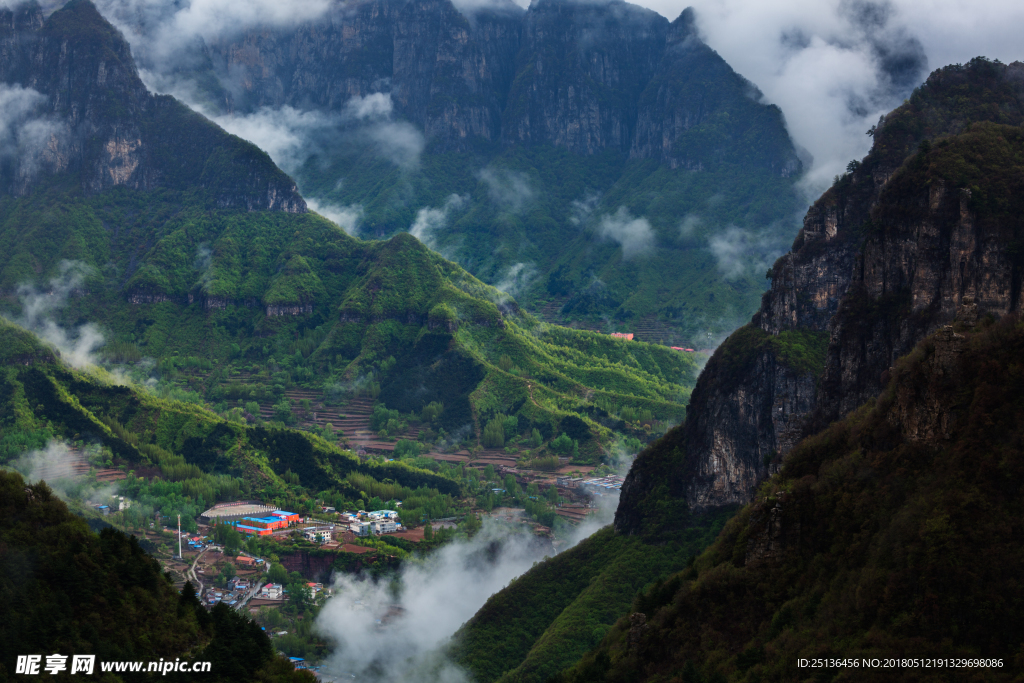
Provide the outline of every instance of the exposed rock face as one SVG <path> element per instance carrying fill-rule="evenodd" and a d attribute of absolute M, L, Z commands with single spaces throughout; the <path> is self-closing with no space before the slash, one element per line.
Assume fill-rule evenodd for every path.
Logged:
<path fill-rule="evenodd" d="M 311 314 L 313 311 L 313 304 L 308 303 L 304 304 L 282 304 L 268 305 L 266 308 L 266 314 L 268 317 L 289 315 L 294 316 L 298 315 Z"/>
<path fill-rule="evenodd" d="M 1008 164 L 992 156 L 991 139 L 1000 139 L 1015 150 L 1024 103 L 1023 64 L 1002 65 L 979 61 L 935 72 L 909 102 L 887 116 L 875 131 L 874 150 L 810 208 L 792 250 L 772 267 L 772 284 L 751 324 L 733 334 L 714 354 L 693 392 L 686 422 L 639 458 L 624 485 L 615 526 L 624 533 L 640 533 L 644 527 L 649 498 L 664 476 L 668 490 L 683 498 L 692 510 L 749 502 L 755 490 L 800 438 L 855 409 L 885 388 L 891 366 L 923 338 L 956 320 L 969 326 L 987 314 L 997 317 L 1019 311 L 1023 269 L 1017 245 L 1022 237 L 1011 214 L 993 214 L 992 203 L 1017 201 L 1007 185 L 991 185 L 992 178 L 1004 178 Z M 937 401 L 924 401 L 892 416 L 911 434 L 930 439 L 948 428 Z M 813 368 L 793 361 L 799 354 L 791 340 L 827 334 L 829 342 L 823 366 Z M 975 175 L 990 184 L 965 188 L 943 148 L 971 157 Z M 985 92 L 969 115 L 964 117 L 963 92 Z M 994 119 L 1013 128 L 981 123 L 964 132 L 969 122 Z M 951 330 L 938 341 L 955 348 L 958 338 Z M 953 136 L 934 149 L 921 141 Z M 989 204 L 971 201 L 976 192 L 984 192 Z M 989 108 L 985 98 L 1006 104 Z M 935 354 L 935 363 L 955 352 Z"/>
<path fill-rule="evenodd" d="M 757 484 L 778 467 L 778 456 L 788 451 L 802 437 L 803 417 L 814 408 L 816 395 L 814 378 L 789 367 L 770 349 L 758 353 L 752 367 L 733 388 L 712 389 L 717 400 L 708 400 L 706 388 L 717 386 L 714 378 L 700 388 L 706 390 L 691 396 L 691 406 L 703 399 L 715 409 L 692 413 L 684 431 L 688 453 L 708 453 L 706 458 L 686 458 L 685 493 L 689 505 L 697 508 L 746 503 Z M 722 368 L 709 365 L 705 372 L 720 373 Z"/>
<path fill-rule="evenodd" d="M 4 159 L 0 171 L 0 190 L 26 195 L 41 179 L 54 174 L 77 173 L 86 192 L 98 192 L 117 186 L 143 190 L 160 188 L 181 189 L 198 185 L 207 190 L 218 206 L 299 212 L 307 210 L 293 182 L 254 146 L 232 137 L 170 97 L 154 97 L 141 82 L 127 42 L 96 10 L 89 0 L 76 0 L 46 19 L 35 1 L 10 9 L 0 7 L 0 83 L 15 92 L 20 106 L 15 121 L 19 154 L 13 159 Z"/>
<path fill-rule="evenodd" d="M 652 11 L 618 1 L 605 4 L 578 3 L 544 0 L 532 4 L 527 16 L 522 49 L 518 60 L 516 83 L 510 94 L 504 133 L 506 143 L 549 143 L 582 154 L 592 154 L 609 148 L 627 151 L 631 145 L 636 116 L 636 103 L 644 87 L 652 78 L 664 51 L 668 22 Z"/>
<path fill-rule="evenodd" d="M 654 12 L 617 0 L 605 3 L 553 0 L 536 1 L 525 11 L 509 1 L 462 13 L 448 0 L 371 0 L 354 6 L 337 2 L 324 16 L 290 29 L 258 29 L 205 47 L 208 63 L 225 88 L 219 96 L 228 110 L 252 111 L 266 105 L 343 111 L 351 98 L 389 93 L 397 116 L 418 125 L 435 150 L 471 150 L 474 142 L 553 145 L 586 155 L 613 149 L 639 159 L 653 159 L 696 170 L 727 157 L 748 156 L 754 147 L 760 164 L 785 177 L 800 170 L 778 109 L 756 103 L 756 90 L 697 38 L 689 9 L 672 24 Z M 684 137 L 702 124 L 715 126 L 719 142 L 701 146 Z M 763 128 L 751 145 L 750 126 Z"/>

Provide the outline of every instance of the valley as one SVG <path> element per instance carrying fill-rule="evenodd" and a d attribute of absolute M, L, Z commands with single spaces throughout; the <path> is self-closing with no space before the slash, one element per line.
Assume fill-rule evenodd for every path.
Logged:
<path fill-rule="evenodd" d="M 443 0 L 331 0 L 264 24 L 182 28 L 201 4 L 26 1 L 0 6 L 0 600 L 0 681 L 25 672 L 25 652 L 94 653 L 102 660 L 210 661 L 209 681 L 409 680 L 414 683 L 779 682 L 806 678 L 798 661 L 922 657 L 978 661 L 971 680 L 1016 681 L 1024 670 L 1020 585 L 1022 285 L 1024 281 L 1024 64 L 977 57 L 910 83 L 924 62 L 872 42 L 887 86 L 846 113 L 893 105 L 867 132 L 871 147 L 803 210 L 815 161 L 794 143 L 781 109 L 716 53 L 694 7 L 670 20 L 635 4 L 557 0 L 468 6 Z M 891 680 L 835 666 L 812 674 L 822 680 Z M 923 680 L 907 668 L 896 679 Z"/>

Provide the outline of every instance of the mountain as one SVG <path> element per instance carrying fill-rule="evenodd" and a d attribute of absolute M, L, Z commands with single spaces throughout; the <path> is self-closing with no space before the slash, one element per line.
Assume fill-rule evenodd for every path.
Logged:
<path fill-rule="evenodd" d="M 511 292 L 533 313 L 602 330 L 623 329 L 637 332 L 643 340 L 696 346 L 708 332 L 725 331 L 754 310 L 764 287 L 762 264 L 750 267 L 728 255 L 741 252 L 763 261 L 765 251 L 781 253 L 795 232 L 799 204 L 793 184 L 802 168 L 778 108 L 760 103 L 761 94 L 699 39 L 691 9 L 671 23 L 654 12 L 619 1 L 599 3 L 545 0 L 523 10 L 508 1 L 458 8 L 448 0 L 372 0 L 358 3 L 332 3 L 321 16 L 288 27 L 260 26 L 199 40 L 173 67 L 154 54 L 162 40 L 147 20 L 122 4 L 102 4 L 105 13 L 140 37 L 134 52 L 175 91 L 184 91 L 228 126 L 282 126 L 268 144 L 289 133 L 301 136 L 307 143 L 283 154 L 305 195 L 364 236 L 383 239 L 406 229 L 483 280 Z"/>
<path fill-rule="evenodd" d="M 1003 656 L 1008 667 L 1021 643 L 1018 619 L 988 611 L 1004 598 L 1012 606 L 1020 597 L 1002 556 L 1014 546 L 1016 529 L 996 530 L 1012 514 L 1020 454 L 1015 415 L 1020 396 L 1014 382 L 1019 281 L 1021 113 L 1023 65 L 978 60 L 936 71 L 907 101 L 874 128 L 874 148 L 812 206 L 793 248 L 771 269 L 772 285 L 752 323 L 736 331 L 718 348 L 697 380 L 684 422 L 640 453 L 626 478 L 613 529 L 589 539 L 597 546 L 619 544 L 623 565 L 570 551 L 527 573 L 490 601 L 461 631 L 453 649 L 481 680 L 548 680 L 554 663 L 578 657 L 579 643 L 600 636 L 603 643 L 555 680 L 793 680 L 797 658 L 959 653 L 965 656 Z M 493 658 L 503 669 L 483 664 L 491 624 L 507 623 L 521 641 Z M 565 586 L 557 602 L 544 593 L 550 578 L 603 573 L 588 587 Z M 700 555 L 700 543 L 739 508 L 709 550 Z M 561 637 L 560 610 L 572 624 L 574 644 Z M 620 592 L 598 596 L 594 585 L 614 585 Z M 583 628 L 575 613 L 596 615 Z M 1006 631 L 997 635 L 988 626 L 1005 621 Z M 661 559 L 677 572 L 658 574 Z"/>
<path fill-rule="evenodd" d="M 0 166 L 0 187 L 5 193 L 23 197 L 43 179 L 59 175 L 89 194 L 119 187 L 143 190 L 195 191 L 215 206 L 302 212 L 307 209 L 292 180 L 274 166 L 267 155 L 246 142 L 225 133 L 171 97 L 151 95 L 141 81 L 127 44 L 87 0 L 72 2 L 45 20 L 39 3 L 30 2 L 0 9 L 0 42 L 5 46 L 0 63 L 0 79 L 6 99 L 4 152 Z"/>
<path fill-rule="evenodd" d="M 795 680 L 811 670 L 798 668 L 799 659 L 826 660 L 817 673 L 838 680 L 917 680 L 932 657 L 986 661 L 942 666 L 976 666 L 979 680 L 1015 680 L 1020 674 L 1024 626 L 1017 613 L 1024 596 L 1015 574 L 1022 561 L 1019 510 L 1023 477 L 1021 450 L 1024 398 L 1017 372 L 1024 336 L 1018 317 L 1011 313 L 998 322 L 956 323 L 925 338 L 891 368 L 882 394 L 790 450 L 780 472 L 764 483 L 755 499 L 730 521 L 716 542 L 689 567 L 638 597 L 631 610 L 577 666 L 552 680 L 564 682 L 683 680 Z M 906 657 L 926 660 L 883 670 L 885 659 Z"/>
<path fill-rule="evenodd" d="M 32 653 L 62 654 L 68 657 L 66 671 L 71 671 L 71 654 L 95 654 L 94 674 L 99 675 L 103 662 L 133 661 L 210 662 L 209 680 L 312 681 L 309 672 L 296 672 L 288 661 L 275 655 L 270 639 L 255 622 L 222 605 L 207 613 L 189 583 L 180 594 L 161 572 L 159 563 L 143 551 L 136 539 L 108 527 L 99 534 L 90 531 L 84 519 L 73 514 L 43 482 L 30 486 L 16 473 L 0 471 L 0 566 L 0 591 L 3 595 L 0 652 L 0 679 L 15 680 L 16 657 Z M 189 680 L 189 674 L 173 673 L 167 675 L 127 675 L 116 680 Z M 39 672 L 48 661 L 43 657 Z"/>
<path fill-rule="evenodd" d="M 4 397 L 0 403 L 0 464 L 8 465 L 27 451 L 42 450 L 55 441 L 70 445 L 85 460 L 86 445 L 103 450 L 110 466 L 123 467 L 133 473 L 128 484 L 149 477 L 148 491 L 156 498 L 171 496 L 165 505 L 153 505 L 169 517 L 175 510 L 195 519 L 208 503 L 248 494 L 271 497 L 285 495 L 292 483 L 317 491 L 338 490 L 355 500 L 363 496 L 354 481 L 369 478 L 370 483 L 388 481 L 412 489 L 433 489 L 433 495 L 458 495 L 461 489 L 455 480 L 399 462 L 365 462 L 319 437 L 294 430 L 247 424 L 242 419 L 228 420 L 193 404 L 157 397 L 137 387 L 118 385 L 104 372 L 83 373 L 67 366 L 56 351 L 22 328 L 0 319 Z"/>
<path fill-rule="evenodd" d="M 908 354 L 921 339 L 958 319 L 970 323 L 986 316 L 1003 317 L 1020 307 L 1019 222 L 1014 214 L 1017 128 L 1024 122 L 1024 64 L 1005 65 L 980 59 L 935 71 L 908 101 L 873 127 L 873 149 L 812 206 L 791 251 L 772 266 L 772 284 L 752 322 L 729 337 L 710 359 L 692 394 L 690 419 L 637 461 L 624 486 L 615 526 L 623 533 L 641 533 L 650 519 L 642 510 L 644 501 L 666 486 L 692 509 L 749 503 L 757 489 L 803 436 L 816 432 L 880 393 L 897 358 Z"/>
<path fill-rule="evenodd" d="M 154 97 L 142 88 L 123 38 L 86 2 L 73 2 L 42 20 L 36 4 L 6 11 L 13 28 L 0 65 L 9 92 L 33 92 L 56 108 L 44 120 L 63 131 L 55 140 L 85 140 L 65 167 L 41 165 L 32 180 L 0 196 L 0 287 L 3 311 L 39 332 L 54 324 L 73 340 L 91 322 L 105 339 L 107 358 L 156 359 L 155 376 L 172 379 L 182 366 L 209 365 L 199 385 L 192 377 L 190 388 L 216 405 L 222 414 L 251 401 L 278 405 L 286 390 L 303 389 L 334 403 L 367 393 L 408 416 L 434 401 L 444 405 L 431 429 L 421 431 L 426 447 L 440 439 L 450 445 L 475 446 L 489 422 L 507 416 L 519 420 L 512 438 L 539 432 L 534 455 L 550 455 L 542 444 L 566 433 L 578 443 L 577 462 L 599 462 L 615 433 L 647 439 L 680 419 L 698 367 L 695 357 L 665 348 L 540 324 L 508 296 L 483 283 L 403 232 L 388 241 L 360 241 L 305 208 L 290 181 L 263 153 L 167 97 Z M 128 173 L 111 175 L 103 150 L 119 148 L 116 137 L 136 124 L 141 132 Z M 46 83 L 30 70 L 64 53 L 84 56 L 54 64 Z M 158 138 L 147 135 L 154 111 L 177 112 L 162 119 Z M 115 178 L 113 187 L 96 183 L 96 177 Z M 37 158 L 22 148 L 19 164 Z M 73 83 L 70 91 L 45 84 Z M 22 130 L 41 119 L 24 119 Z M 268 189 L 265 178 L 281 180 Z"/>

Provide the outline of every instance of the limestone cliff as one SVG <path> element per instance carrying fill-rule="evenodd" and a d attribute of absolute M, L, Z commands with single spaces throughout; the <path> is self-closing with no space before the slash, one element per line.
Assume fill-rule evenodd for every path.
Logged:
<path fill-rule="evenodd" d="M 88 0 L 75 0 L 45 19 L 39 5 L 33 1 L 10 9 L 0 7 L 0 83 L 12 102 L 10 130 L 17 153 L 0 158 L 0 189 L 22 196 L 50 176 L 75 175 L 84 190 L 93 194 L 119 185 L 139 190 L 202 188 L 217 206 L 302 212 L 307 209 L 293 182 L 259 149 L 230 135 L 168 96 L 153 96 L 142 83 L 128 44 Z"/>
<path fill-rule="evenodd" d="M 882 391 L 894 363 L 924 337 L 957 320 L 968 326 L 987 315 L 997 318 L 1020 310 L 1023 231 L 1018 184 L 1024 180 L 1013 156 L 1022 144 L 1020 124 L 1024 121 L 1024 64 L 1003 65 L 978 59 L 964 65 L 937 70 L 910 100 L 873 127 L 874 146 L 863 162 L 851 162 L 848 170 L 809 210 L 791 252 L 778 260 L 769 274 L 773 282 L 751 324 L 734 333 L 714 354 L 694 389 L 685 423 L 639 457 L 625 484 L 615 526 L 624 533 L 641 533 L 654 514 L 657 487 L 662 483 L 695 510 L 744 503 L 801 437 L 838 419 Z M 827 352 L 819 356 L 818 346 L 827 338 Z"/>
<path fill-rule="evenodd" d="M 717 161 L 750 161 L 786 177 L 801 169 L 777 108 L 757 103 L 759 93 L 698 38 L 689 9 L 672 24 L 656 13 L 625 2 L 592 3 L 573 0 L 542 0 L 523 10 L 509 1 L 461 12 L 450 0 L 371 0 L 353 5 L 337 3 L 322 17 L 287 29 L 260 27 L 206 46 L 207 64 L 224 88 L 211 99 L 222 101 L 227 110 L 250 111 L 269 105 L 340 112 L 351 98 L 378 93 L 390 94 L 396 116 L 417 124 L 435 150 L 467 150 L 477 143 L 554 145 L 585 156 L 612 149 L 636 159 L 653 159 L 697 171 Z"/>

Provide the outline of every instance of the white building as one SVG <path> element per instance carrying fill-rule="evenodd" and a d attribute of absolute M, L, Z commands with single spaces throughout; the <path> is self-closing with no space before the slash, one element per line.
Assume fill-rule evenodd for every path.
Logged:
<path fill-rule="evenodd" d="M 349 525 L 349 529 L 357 536 L 368 536 L 371 532 L 371 523 L 367 522 L 354 522 Z"/>
<path fill-rule="evenodd" d="M 304 530 L 304 536 L 308 541 L 313 542 L 327 543 L 331 541 L 331 530 L 327 528 L 318 529 L 313 527 Z"/>
<path fill-rule="evenodd" d="M 283 595 L 283 586 L 279 584 L 266 584 L 261 588 L 260 595 L 261 598 L 270 599 L 280 599 Z"/>
<path fill-rule="evenodd" d="M 396 511 L 388 510 L 379 510 L 368 513 L 369 519 L 374 521 L 388 519 L 397 519 L 398 514 Z"/>
<path fill-rule="evenodd" d="M 386 519 L 378 520 L 371 523 L 373 533 L 377 534 L 388 533 L 394 533 L 400 530 L 401 525 L 392 520 Z"/>

